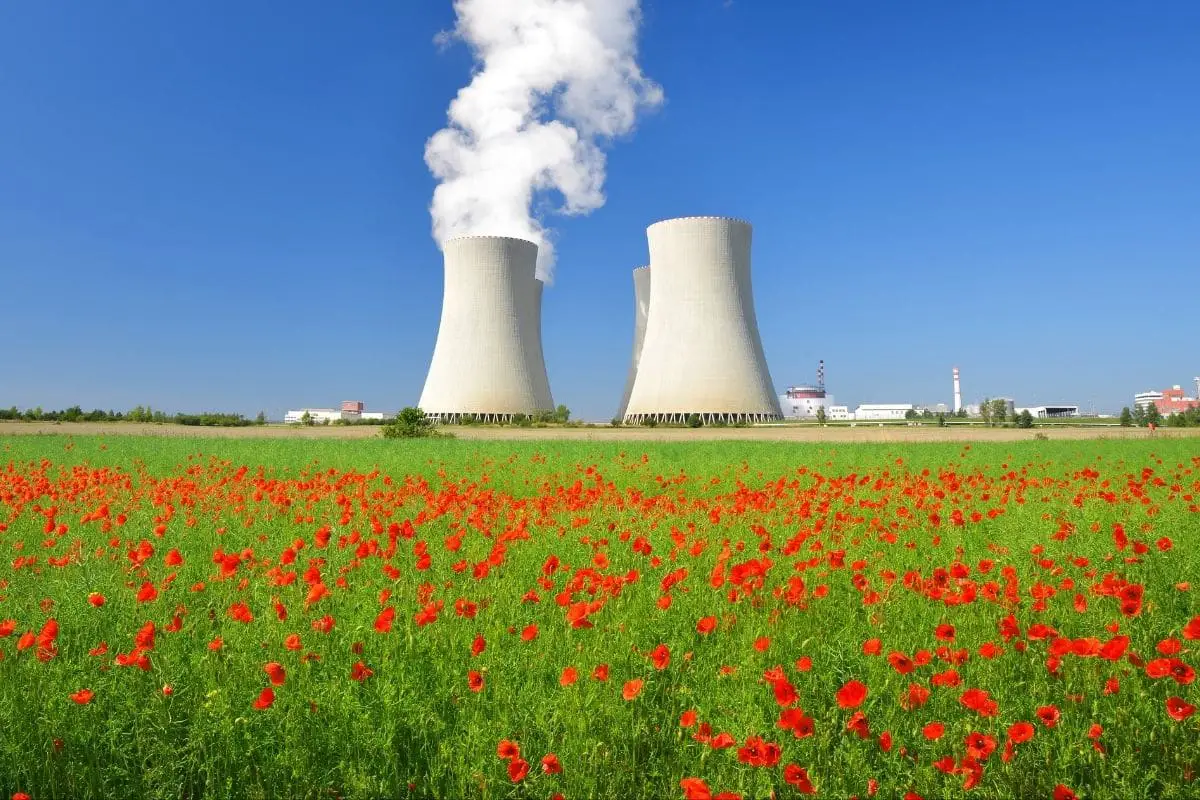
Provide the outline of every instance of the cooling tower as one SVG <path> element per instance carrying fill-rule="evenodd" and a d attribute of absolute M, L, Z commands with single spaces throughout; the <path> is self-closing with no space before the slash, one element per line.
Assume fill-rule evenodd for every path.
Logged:
<path fill-rule="evenodd" d="M 635 380 L 644 339 L 647 319 L 650 295 L 650 270 L 648 266 L 636 268 L 633 272 L 635 295 L 635 321 L 633 346 L 630 369 L 618 412 L 617 418 L 624 419 Z"/>
<path fill-rule="evenodd" d="M 544 359 L 541 330 L 541 312 L 544 284 L 540 279 L 534 278 L 531 291 L 522 293 L 527 305 L 523 310 L 521 316 L 524 325 L 523 336 L 528 363 L 528 369 L 534 383 L 534 390 L 537 410 L 552 410 L 554 406 Z"/>
<path fill-rule="evenodd" d="M 706 422 L 760 422 L 783 418 L 768 371 L 755 317 L 750 274 L 751 225 L 743 221 L 714 217 L 693 217 L 662 221 L 647 228 L 650 256 L 651 287 L 645 333 L 625 416 L 627 422 L 640 423 L 650 419 L 683 423 L 690 414 L 698 414 Z"/>
<path fill-rule="evenodd" d="M 432 360 L 419 404 L 428 416 L 444 421 L 456 421 L 468 413 L 486 421 L 506 421 L 516 414 L 529 414 L 552 409 L 549 386 L 542 353 L 540 327 L 541 282 L 535 278 L 536 244 L 508 237 L 468 236 L 444 242 L 445 286 L 440 324 Z"/>

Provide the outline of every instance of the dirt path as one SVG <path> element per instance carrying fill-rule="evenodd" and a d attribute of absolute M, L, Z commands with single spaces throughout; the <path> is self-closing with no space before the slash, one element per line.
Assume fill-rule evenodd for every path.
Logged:
<path fill-rule="evenodd" d="M 451 429 L 457 438 L 469 440 L 515 440 L 644 441 L 697 441 L 730 440 L 793 442 L 869 442 L 1026 441 L 1041 433 L 1053 440 L 1173 438 L 1178 437 L 1200 437 L 1200 429 L 1159 429 L 1154 435 L 1143 429 L 1112 426 L 1046 426 L 1032 431 L 1008 428 L 908 426 L 877 426 L 863 423 L 855 427 L 818 427 L 814 425 L 793 425 L 744 428 L 615 428 L 607 426 L 590 426 L 575 428 L 461 427 Z M 374 426 L 335 426 L 299 427 L 274 425 L 239 428 L 219 428 L 143 423 L 33 423 L 0 421 L 0 436 L 42 434 L 75 435 L 134 435 L 172 437 L 250 438 L 360 439 L 380 436 L 380 429 Z"/>

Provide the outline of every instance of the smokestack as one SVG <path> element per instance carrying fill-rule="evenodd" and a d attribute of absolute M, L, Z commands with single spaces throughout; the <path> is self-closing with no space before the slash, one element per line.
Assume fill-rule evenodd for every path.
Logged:
<path fill-rule="evenodd" d="M 955 414 L 959 413 L 962 407 L 959 368 L 953 367 L 953 409 Z"/>
<path fill-rule="evenodd" d="M 1196 385 L 1196 399 L 1200 402 L 1200 376 L 1193 378 Z"/>
<path fill-rule="evenodd" d="M 822 358 L 819 363 L 817 374 L 817 388 L 824 391 L 825 385 L 825 373 L 824 362 Z"/>

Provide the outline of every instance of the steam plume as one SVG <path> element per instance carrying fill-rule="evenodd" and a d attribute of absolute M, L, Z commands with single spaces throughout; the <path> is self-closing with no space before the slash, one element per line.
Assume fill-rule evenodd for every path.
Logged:
<path fill-rule="evenodd" d="M 426 144 L 425 161 L 439 182 L 432 201 L 433 235 L 438 242 L 460 235 L 502 235 L 526 238 L 539 243 L 538 275 L 548 281 L 552 275 L 554 256 L 548 232 L 533 212 L 533 203 L 554 191 L 562 198 L 556 212 L 571 215 L 586 214 L 604 204 L 605 155 L 599 144 L 632 131 L 640 109 L 656 107 L 664 99 L 660 86 L 643 76 L 636 60 L 636 35 L 640 21 L 639 0 L 455 0 L 456 28 L 438 37 L 443 42 L 456 38 L 469 44 L 478 64 L 473 78 L 448 107 L 449 125 L 432 136 Z"/>

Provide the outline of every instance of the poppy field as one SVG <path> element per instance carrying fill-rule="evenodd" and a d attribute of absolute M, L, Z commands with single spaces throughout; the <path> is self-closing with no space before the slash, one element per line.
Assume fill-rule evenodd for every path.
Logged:
<path fill-rule="evenodd" d="M 1200 662 L 1200 453 L 1190 440 L 820 445 L 413 441 L 330 442 L 28 436 L 0 441 L 0 798 L 717 798 L 1183 798 L 1200 796 L 1200 697 L 1193 668 Z"/>

